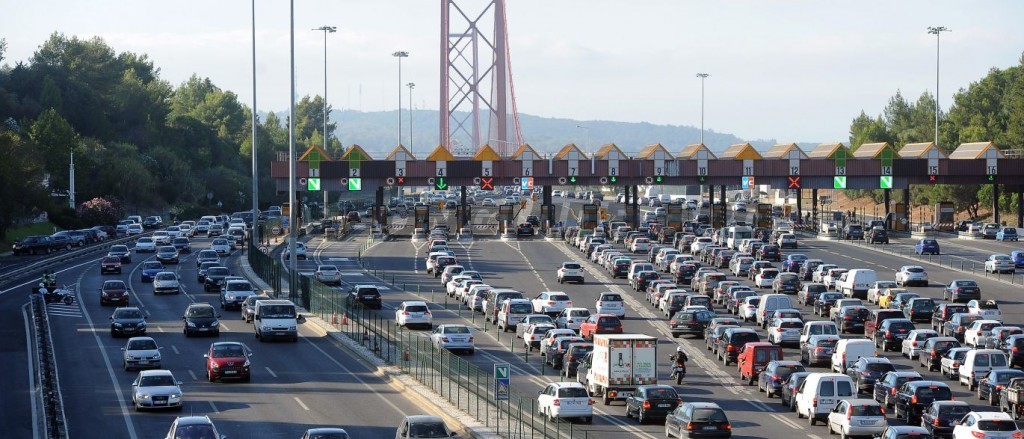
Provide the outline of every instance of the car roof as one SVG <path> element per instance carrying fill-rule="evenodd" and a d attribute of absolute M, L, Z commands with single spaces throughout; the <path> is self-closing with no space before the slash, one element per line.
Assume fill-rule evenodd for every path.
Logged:
<path fill-rule="evenodd" d="M 204 415 L 205 416 L 181 416 L 176 418 L 177 425 L 211 425 L 213 424 L 209 417 Z"/>
<path fill-rule="evenodd" d="M 418 305 L 427 306 L 427 303 L 424 301 L 405 301 L 401 304 L 405 306 L 414 305 Z"/>
<path fill-rule="evenodd" d="M 150 369 L 141 371 L 140 372 L 140 376 L 174 376 L 170 370 L 162 369 Z"/>
<path fill-rule="evenodd" d="M 694 408 L 718 409 L 722 409 L 717 403 L 709 402 L 690 402 L 685 404 L 687 404 Z"/>

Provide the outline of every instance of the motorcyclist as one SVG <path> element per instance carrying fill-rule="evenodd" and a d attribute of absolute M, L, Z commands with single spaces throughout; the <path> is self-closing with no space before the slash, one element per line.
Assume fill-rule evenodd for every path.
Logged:
<path fill-rule="evenodd" d="M 669 358 L 674 361 L 672 368 L 673 374 L 676 378 L 677 384 L 681 383 L 682 379 L 685 375 L 686 371 L 686 363 L 688 360 L 688 356 L 684 351 L 682 346 L 678 346 L 676 352 Z M 677 375 L 676 370 L 677 368 L 681 369 Z"/>
<path fill-rule="evenodd" d="M 57 280 L 56 278 L 56 274 L 49 270 L 46 270 L 42 277 L 42 284 L 48 289 L 55 289 Z"/>

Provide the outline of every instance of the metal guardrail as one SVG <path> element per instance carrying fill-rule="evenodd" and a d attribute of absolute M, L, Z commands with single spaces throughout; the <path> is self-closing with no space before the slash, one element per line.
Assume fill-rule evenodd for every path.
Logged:
<path fill-rule="evenodd" d="M 149 236 L 153 233 L 151 231 L 146 233 L 119 238 L 110 239 L 79 249 L 34 261 L 25 266 L 19 267 L 12 270 L 0 273 L 0 287 L 4 287 L 15 280 L 20 278 L 27 277 L 47 269 L 56 268 L 67 261 L 79 258 L 93 254 L 108 251 L 110 246 L 114 245 L 125 244 L 132 242 L 140 237 Z"/>
<path fill-rule="evenodd" d="M 35 352 L 37 370 L 35 378 L 43 409 L 42 416 L 43 437 L 59 439 L 67 438 L 68 434 L 57 370 L 46 306 L 43 299 L 40 295 L 34 294 L 30 301 L 32 313 L 33 339 L 36 345 L 31 347 Z"/>

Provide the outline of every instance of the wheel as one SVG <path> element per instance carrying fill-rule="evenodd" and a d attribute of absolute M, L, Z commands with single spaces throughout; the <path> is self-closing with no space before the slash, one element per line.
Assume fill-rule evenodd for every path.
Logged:
<path fill-rule="evenodd" d="M 70 305 L 72 304 L 74 300 L 73 296 L 68 296 L 63 299 L 63 303 L 66 305 Z"/>
<path fill-rule="evenodd" d="M 593 417 L 591 416 L 587 416 L 589 417 L 584 417 L 584 423 L 587 424 L 592 424 L 593 420 Z"/>
<path fill-rule="evenodd" d="M 639 424 L 643 425 L 647 420 L 644 415 L 643 411 L 638 410 L 637 415 L 637 419 Z"/>
<path fill-rule="evenodd" d="M 807 415 L 809 425 L 811 426 L 815 426 L 816 425 L 816 421 L 813 414 L 809 413 Z"/>
<path fill-rule="evenodd" d="M 215 382 L 216 380 L 216 378 L 211 374 L 213 373 L 208 372 L 208 381 L 211 382 Z"/>

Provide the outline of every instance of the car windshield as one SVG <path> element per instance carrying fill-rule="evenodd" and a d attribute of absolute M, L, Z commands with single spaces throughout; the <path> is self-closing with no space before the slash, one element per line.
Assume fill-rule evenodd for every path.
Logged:
<path fill-rule="evenodd" d="M 154 340 L 146 339 L 140 340 L 129 340 L 126 350 L 154 350 L 158 348 Z"/>
<path fill-rule="evenodd" d="M 251 291 L 252 289 L 251 285 L 246 282 L 232 282 L 227 285 L 227 290 L 232 291 Z"/>
<path fill-rule="evenodd" d="M 172 386 L 175 386 L 176 384 L 172 376 L 168 375 L 150 375 L 141 377 L 139 384 L 140 387 Z"/>
<path fill-rule="evenodd" d="M 409 437 L 414 438 L 439 438 L 448 437 L 448 433 L 444 424 L 440 423 L 416 423 L 410 425 L 409 432 Z"/>
<path fill-rule="evenodd" d="M 268 305 L 270 306 L 261 307 L 260 315 L 264 318 L 275 319 L 292 318 L 296 318 L 296 314 L 295 307 L 290 305 Z M 427 307 L 423 306 L 423 311 L 425 311 Z"/>
<path fill-rule="evenodd" d="M 213 358 L 234 358 L 241 357 L 245 356 L 244 348 L 239 345 L 216 345 L 213 349 Z"/>
<path fill-rule="evenodd" d="M 349 437 L 346 433 L 342 433 L 312 433 L 307 436 L 308 439 L 349 439 Z"/>
<path fill-rule="evenodd" d="M 176 276 L 172 273 L 161 273 L 156 276 L 156 280 L 163 281 L 169 281 L 176 280 Z"/>
<path fill-rule="evenodd" d="M 214 268 L 210 268 L 208 272 L 208 276 L 226 276 L 230 274 L 229 270 L 227 268 L 221 267 L 212 267 Z"/>
<path fill-rule="evenodd" d="M 143 317 L 141 311 L 132 309 L 134 310 L 123 310 L 117 311 L 116 316 L 115 314 L 115 319 L 140 319 Z"/>
<path fill-rule="evenodd" d="M 194 307 L 190 308 L 187 314 L 188 317 L 197 318 L 211 318 L 215 316 L 214 308 L 210 307 Z"/>
<path fill-rule="evenodd" d="M 148 261 L 143 265 L 143 269 L 161 269 L 164 267 L 159 262 L 153 261 Z"/>

